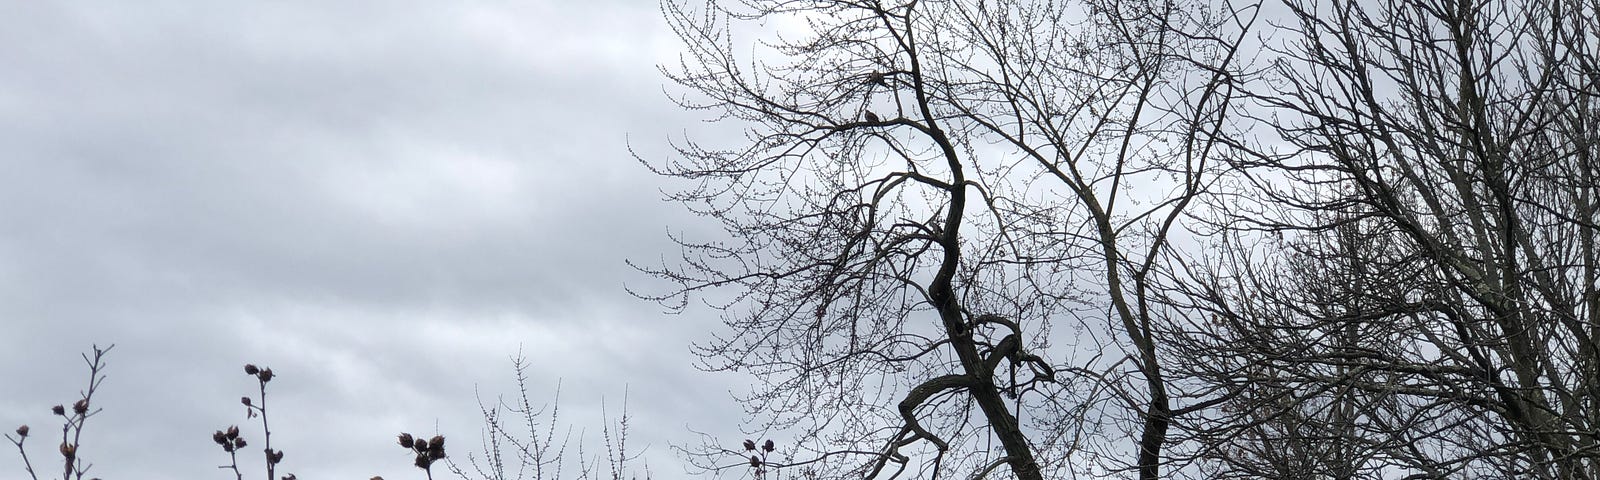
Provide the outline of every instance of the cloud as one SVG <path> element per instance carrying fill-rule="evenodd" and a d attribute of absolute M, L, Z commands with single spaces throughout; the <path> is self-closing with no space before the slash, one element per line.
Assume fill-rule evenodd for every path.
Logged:
<path fill-rule="evenodd" d="M 686 423 L 733 423 L 715 414 L 728 386 L 693 371 L 685 345 L 715 323 L 706 318 L 667 317 L 622 292 L 622 283 L 640 280 L 622 261 L 675 253 L 663 234 L 667 226 L 689 224 L 686 215 L 658 201 L 655 182 L 627 153 L 626 138 L 661 139 L 692 118 L 664 99 L 654 65 L 672 49 L 653 2 L 534 2 L 530 4 L 407 2 L 81 2 L 14 4 L 0 25 L 0 172 L 0 383 L 0 421 L 48 431 L 48 406 L 72 400 L 85 378 L 76 354 L 94 343 L 118 343 L 84 449 L 98 476 L 127 479 L 206 478 L 224 458 L 209 441 L 209 431 L 246 420 L 236 399 L 254 388 L 239 367 L 247 361 L 270 365 L 282 376 L 271 385 L 275 445 L 287 451 L 286 468 L 307 478 L 412 474 L 402 452 L 389 444 L 399 429 L 446 433 L 463 454 L 478 427 L 473 389 L 508 393 L 509 358 L 520 346 L 538 366 L 535 384 L 550 389 L 562 378 L 576 423 L 594 419 L 601 395 L 619 402 L 624 386 L 651 394 L 633 399 L 636 425 L 655 455 Z M 0 454 L 0 472 L 19 472 L 15 456 Z M 50 459 L 50 441 L 31 444 L 36 459 Z"/>

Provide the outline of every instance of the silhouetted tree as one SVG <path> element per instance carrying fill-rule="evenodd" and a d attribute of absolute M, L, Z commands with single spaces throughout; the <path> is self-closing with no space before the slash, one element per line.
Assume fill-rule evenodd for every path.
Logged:
<path fill-rule="evenodd" d="M 1276 135 L 1238 144 L 1252 154 L 1229 158 L 1247 184 L 1220 222 L 1231 235 L 1207 268 L 1198 268 L 1184 302 L 1210 305 L 1212 327 L 1175 333 L 1184 351 L 1209 358 L 1185 365 L 1186 374 L 1235 389 L 1241 403 L 1192 426 L 1212 441 L 1210 456 L 1234 461 L 1228 471 L 1241 476 L 1352 478 L 1593 478 L 1600 473 L 1600 345 L 1600 275 L 1597 131 L 1600 127 L 1600 64 L 1596 63 L 1598 4 L 1578 2 L 1445 1 L 1415 0 L 1369 3 L 1291 1 L 1286 47 L 1276 54 L 1273 88 L 1257 90 L 1255 100 L 1270 113 Z M 1258 470 L 1302 444 L 1338 445 L 1342 456 L 1299 454 L 1309 469 L 1293 475 L 1270 475 Z M 1250 231 L 1276 231 L 1281 240 Z"/>
<path fill-rule="evenodd" d="M 1216 152 L 1236 90 L 1236 51 L 1257 9 L 1180 2 L 1107 1 L 861 0 L 668 3 L 664 12 L 688 49 L 667 75 L 689 91 L 680 104 L 749 130 L 745 139 L 727 147 L 684 141 L 674 159 L 646 164 L 685 183 L 670 198 L 721 223 L 730 240 L 680 240 L 686 251 L 681 262 L 643 269 L 678 285 L 666 294 L 644 294 L 676 308 L 709 288 L 735 292 L 722 308 L 728 329 L 697 349 L 709 369 L 749 372 L 757 385 L 744 404 L 767 425 L 796 436 L 780 469 L 795 465 L 820 478 L 891 478 L 912 467 L 919 478 L 980 477 L 1002 469 L 1023 480 L 1136 468 L 1142 478 L 1158 478 L 1171 417 L 1204 409 L 1209 404 L 1174 407 L 1154 330 L 1160 307 L 1151 295 L 1185 211 L 1219 178 Z M 746 40 L 746 26 L 776 27 L 780 36 Z M 1052 329 L 1073 330 L 1077 337 L 1063 348 L 1052 345 Z"/>

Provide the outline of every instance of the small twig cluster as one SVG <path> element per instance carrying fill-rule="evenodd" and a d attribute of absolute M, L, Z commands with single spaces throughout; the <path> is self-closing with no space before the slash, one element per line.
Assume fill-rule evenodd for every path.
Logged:
<path fill-rule="evenodd" d="M 265 386 L 276 376 L 270 368 L 257 367 L 253 364 L 246 364 L 243 369 L 247 375 L 255 377 L 258 383 L 259 401 L 244 395 L 239 401 L 247 408 L 247 418 L 260 417 L 263 431 L 264 452 L 267 480 L 274 480 L 276 467 L 282 460 L 285 453 L 281 450 L 274 450 L 271 446 L 271 433 L 268 422 Z M 242 473 L 238 467 L 236 452 L 248 444 L 239 434 L 238 426 L 231 426 L 226 430 L 218 430 L 213 435 L 213 441 L 223 448 L 230 456 L 230 464 L 217 467 L 221 469 L 231 469 L 235 474 L 237 480 L 242 480 Z M 279 480 L 297 480 L 293 473 L 282 476 Z"/>
<path fill-rule="evenodd" d="M 746 439 L 743 444 L 744 449 L 749 455 L 749 465 L 753 472 L 753 476 L 758 479 L 765 478 L 769 466 L 768 457 L 775 449 L 775 445 L 774 441 L 769 439 L 764 441 L 759 447 L 760 453 L 756 453 L 758 446 L 754 440 Z"/>
<path fill-rule="evenodd" d="M 414 436 L 408 433 L 400 433 L 398 437 L 398 443 L 415 454 L 414 465 L 426 472 L 427 478 L 432 479 L 431 472 L 431 467 L 433 463 L 446 457 L 444 446 L 445 438 L 439 434 L 425 440 L 419 436 Z"/>
<path fill-rule="evenodd" d="M 51 408 L 52 414 L 63 417 L 62 440 L 58 449 L 63 458 L 62 480 L 82 480 L 92 465 L 85 463 L 81 455 L 81 436 L 86 420 L 100 412 L 98 408 L 92 409 L 91 404 L 95 392 L 106 377 L 103 373 L 106 366 L 104 357 L 115 345 L 102 348 L 94 346 L 92 355 L 82 355 L 90 370 L 90 381 L 80 398 L 69 406 L 57 405 Z M 272 449 L 267 407 L 266 385 L 277 375 L 269 368 L 248 364 L 243 367 L 246 374 L 255 378 L 258 386 L 259 397 L 243 396 L 239 402 L 246 407 L 249 420 L 260 416 L 267 480 L 297 480 L 293 473 L 275 477 L 277 465 L 284 459 L 284 451 Z M 446 458 L 443 436 L 438 435 L 425 439 L 402 433 L 399 437 L 400 444 L 416 455 L 414 465 L 424 470 L 431 480 L 431 467 L 436 461 Z M 243 480 L 243 474 L 238 464 L 237 453 L 249 445 L 236 424 L 212 433 L 212 440 L 229 455 L 230 463 L 217 468 L 233 471 L 237 480 Z M 14 430 L 15 436 L 9 433 L 4 435 L 18 450 L 29 479 L 40 480 L 24 445 L 32 432 L 28 425 L 20 425 Z M 371 480 L 382 480 L 381 476 Z"/>
<path fill-rule="evenodd" d="M 219 468 L 229 469 L 233 470 L 237 478 L 242 480 L 242 473 L 239 471 L 237 461 L 237 451 L 247 445 L 247 441 L 243 438 L 239 436 L 239 430 L 237 426 L 231 426 L 224 430 L 217 430 L 213 435 L 213 441 L 222 447 L 222 449 L 230 455 L 230 464 L 225 466 L 219 466 Z"/>
<path fill-rule="evenodd" d="M 102 372 L 106 366 L 103 360 L 104 355 L 112 349 L 114 344 L 103 349 L 97 346 L 93 347 L 93 357 L 86 354 L 81 355 L 90 370 L 90 379 L 87 389 L 80 393 L 80 399 L 73 403 L 69 410 L 65 405 L 55 405 L 51 410 L 53 414 L 64 418 L 62 428 L 62 439 L 58 449 L 63 458 L 63 480 L 81 480 L 92 465 L 84 462 L 80 456 L 81 434 L 87 419 L 100 412 L 98 408 L 91 410 L 92 396 L 106 377 Z M 28 425 L 21 425 L 14 430 L 17 436 L 5 435 L 17 448 L 31 479 L 39 480 L 23 445 L 29 437 L 30 429 Z"/>

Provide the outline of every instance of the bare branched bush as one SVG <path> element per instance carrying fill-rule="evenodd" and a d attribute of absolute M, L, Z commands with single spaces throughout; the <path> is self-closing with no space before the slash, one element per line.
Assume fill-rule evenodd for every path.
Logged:
<path fill-rule="evenodd" d="M 244 373 L 256 380 L 258 388 L 258 397 L 242 396 L 239 402 L 246 408 L 247 419 L 260 418 L 263 447 L 264 470 L 268 480 L 274 480 L 277 466 L 284 459 L 284 451 L 274 450 L 271 445 L 271 431 L 269 427 L 266 389 L 268 382 L 277 377 L 271 368 L 259 367 L 253 364 L 245 364 Z M 229 454 L 230 464 L 217 467 L 221 469 L 228 469 L 235 473 L 237 480 L 242 480 L 243 476 L 238 464 L 237 453 L 248 444 L 237 426 L 231 426 L 223 430 L 219 430 L 213 433 L 212 440 Z M 294 473 L 282 476 L 280 480 L 296 480 Z"/>
<path fill-rule="evenodd" d="M 83 438 L 82 433 L 88 419 L 101 411 L 100 407 L 92 405 L 93 396 L 106 378 L 104 357 L 115 345 L 101 348 L 96 345 L 92 347 L 92 354 L 80 355 L 89 369 L 89 379 L 87 387 L 81 391 L 79 399 L 73 402 L 70 408 L 63 405 L 56 405 L 51 408 L 51 413 L 62 418 L 61 439 L 57 450 L 62 457 L 62 480 L 81 480 L 93 465 L 83 460 L 81 448 Z M 32 430 L 28 425 L 21 425 L 15 429 L 15 438 L 6 433 L 6 438 L 15 445 L 24 464 L 24 468 L 31 479 L 38 480 L 38 475 L 35 471 L 24 445 Z"/>
<path fill-rule="evenodd" d="M 479 402 L 484 422 L 484 453 L 468 455 L 470 472 L 451 462 L 446 453 L 444 435 L 426 437 L 401 432 L 397 440 L 411 455 L 412 465 L 423 471 L 425 478 L 432 480 L 434 464 L 444 461 L 451 473 L 464 479 L 503 480 L 511 479 L 636 480 L 651 478 L 647 466 L 639 465 L 640 454 L 630 451 L 628 441 L 630 417 L 625 399 L 622 414 L 614 420 L 602 410 L 601 438 L 604 452 L 591 456 L 585 450 L 581 430 L 575 440 L 572 425 L 559 426 L 559 389 L 548 408 L 535 407 L 525 359 L 519 356 L 514 361 L 519 394 L 513 402 L 499 401 L 493 404 Z M 58 451 L 62 456 L 62 480 L 82 480 L 92 465 L 84 461 L 81 448 L 85 422 L 101 410 L 91 404 L 95 393 L 106 378 L 104 357 L 113 347 L 94 348 L 92 355 L 82 355 L 90 371 L 90 384 L 70 406 L 56 405 L 50 411 L 63 419 L 62 438 Z M 276 475 L 286 453 L 273 447 L 269 418 L 267 385 L 279 376 L 271 369 L 247 363 L 243 371 L 256 382 L 256 396 L 242 396 L 238 402 L 246 408 L 246 420 L 260 419 L 263 458 L 262 471 L 271 480 L 296 480 L 296 474 Z M 233 473 L 237 480 L 243 480 L 245 474 L 238 455 L 252 444 L 237 424 L 212 432 L 211 440 L 228 455 L 229 464 L 216 467 Z M 15 445 L 30 480 L 40 479 L 26 447 L 28 439 L 37 437 L 36 431 L 24 424 L 4 436 Z"/>
<path fill-rule="evenodd" d="M 636 465 L 640 455 L 629 451 L 628 439 L 630 419 L 625 398 L 621 415 L 613 422 L 602 405 L 602 428 L 603 455 L 589 455 L 580 430 L 574 439 L 574 426 L 561 421 L 559 386 L 548 404 L 533 401 L 533 389 L 528 376 L 529 363 L 520 355 L 512 360 L 518 393 L 510 398 L 498 398 L 492 402 L 479 401 L 483 422 L 482 453 L 468 453 L 465 467 L 450 461 L 449 466 L 452 473 L 469 480 L 564 480 L 638 480 L 642 469 L 644 480 L 651 478 L 647 465 Z"/>

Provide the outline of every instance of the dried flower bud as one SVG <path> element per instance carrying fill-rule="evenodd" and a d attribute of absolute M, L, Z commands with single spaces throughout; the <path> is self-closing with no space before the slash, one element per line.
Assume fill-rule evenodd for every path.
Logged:
<path fill-rule="evenodd" d="M 761 463 L 760 459 L 756 455 L 752 455 L 749 460 L 750 467 L 759 467 Z"/>
<path fill-rule="evenodd" d="M 64 442 L 60 444 L 59 450 L 62 455 L 67 459 L 71 459 L 75 458 L 76 446 Z"/>
<path fill-rule="evenodd" d="M 81 415 L 87 413 L 89 406 L 88 399 L 81 399 L 74 403 L 73 408 L 74 413 Z"/>
<path fill-rule="evenodd" d="M 16 429 L 16 433 L 21 437 L 27 437 L 30 428 L 26 425 L 21 425 Z"/>
<path fill-rule="evenodd" d="M 416 438 L 413 446 L 414 450 L 423 451 L 427 450 L 428 446 L 427 441 L 421 438 Z"/>
<path fill-rule="evenodd" d="M 223 450 L 230 453 L 235 451 L 235 448 L 232 443 L 227 443 L 222 446 Z"/>
<path fill-rule="evenodd" d="M 270 368 L 263 368 L 257 375 L 258 379 L 263 383 L 268 382 L 275 376 Z"/>
<path fill-rule="evenodd" d="M 220 445 L 227 445 L 228 439 L 224 431 L 219 430 L 213 433 L 213 438 L 214 442 Z"/>
<path fill-rule="evenodd" d="M 771 452 L 775 450 L 775 444 L 772 440 L 768 439 L 764 443 L 762 447 L 763 451 L 767 452 Z"/>
<path fill-rule="evenodd" d="M 398 437 L 399 444 L 405 448 L 412 448 L 414 441 L 412 435 L 405 433 L 401 433 Z"/>
<path fill-rule="evenodd" d="M 430 439 L 429 447 L 425 453 L 429 456 L 430 460 L 436 460 L 444 458 L 446 455 L 444 449 L 444 437 L 437 435 Z"/>
<path fill-rule="evenodd" d="M 248 444 L 244 438 L 233 438 L 233 444 L 236 449 L 245 447 Z"/>
<path fill-rule="evenodd" d="M 419 454 L 415 457 L 414 464 L 419 468 L 428 469 L 431 464 L 431 460 L 424 454 Z"/>
<path fill-rule="evenodd" d="M 756 445 L 754 441 L 749 439 L 745 439 L 743 445 L 746 451 L 753 451 L 756 449 Z"/>
<path fill-rule="evenodd" d="M 247 364 L 244 366 L 244 370 L 247 375 L 255 375 L 259 373 L 258 367 L 252 364 Z"/>
<path fill-rule="evenodd" d="M 274 465 L 280 463 L 284 455 L 281 450 L 274 451 L 269 449 L 265 450 L 266 458 L 267 462 Z"/>
<path fill-rule="evenodd" d="M 65 408 L 61 405 L 53 406 L 51 410 L 53 414 L 63 416 L 65 415 Z"/>
<path fill-rule="evenodd" d="M 246 396 L 242 397 L 241 398 L 241 403 L 246 406 L 252 406 L 252 401 L 250 397 Z"/>
<path fill-rule="evenodd" d="M 231 426 L 227 429 L 225 434 L 227 439 L 233 439 L 238 438 L 240 432 L 238 427 L 236 426 Z"/>

